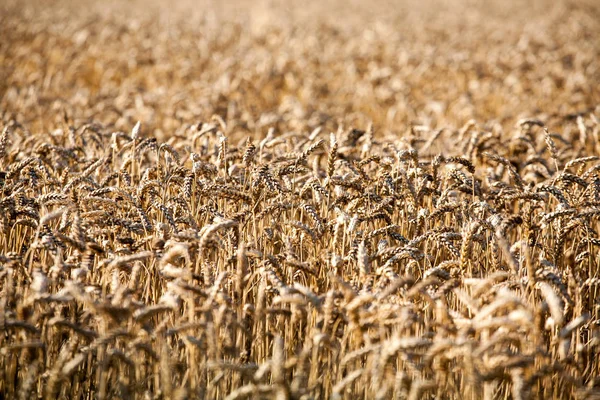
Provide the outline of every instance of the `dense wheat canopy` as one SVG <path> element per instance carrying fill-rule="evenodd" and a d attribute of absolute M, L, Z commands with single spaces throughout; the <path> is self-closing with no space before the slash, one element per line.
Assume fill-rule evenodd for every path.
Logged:
<path fill-rule="evenodd" d="M 207 399 L 551 399 L 600 397 L 600 89 L 600 5 L 595 1 L 412 1 L 175 1 L 26 1 L 0 1 L 0 399 L 58 398 Z"/>

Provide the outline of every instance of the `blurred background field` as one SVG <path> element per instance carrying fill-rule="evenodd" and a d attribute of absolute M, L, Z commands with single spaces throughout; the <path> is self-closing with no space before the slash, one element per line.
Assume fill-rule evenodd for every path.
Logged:
<path fill-rule="evenodd" d="M 241 135 L 254 134 L 274 124 L 284 129 L 312 129 L 321 125 L 334 130 L 340 121 L 364 128 L 370 120 L 380 129 L 401 133 L 414 124 L 440 128 L 461 125 L 470 119 L 512 126 L 520 117 L 540 116 L 557 125 L 565 116 L 592 110 L 598 103 L 599 7 L 595 1 L 333 1 L 329 2 L 243 1 L 178 1 L 171 5 L 160 1 L 139 2 L 33 1 L 3 2 L 0 80 L 0 95 L 2 110 L 28 115 L 19 117 L 40 127 L 50 128 L 59 109 L 79 121 L 95 120 L 123 130 L 141 119 L 159 137 L 168 136 L 185 122 L 217 115 L 234 122 Z M 38 114 L 27 111 L 34 106 Z"/>

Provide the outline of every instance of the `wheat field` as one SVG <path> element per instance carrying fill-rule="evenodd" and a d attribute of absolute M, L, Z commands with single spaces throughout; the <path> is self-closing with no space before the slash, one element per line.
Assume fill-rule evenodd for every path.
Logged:
<path fill-rule="evenodd" d="M 2 0 L 0 8 L 0 399 L 581 399 L 600 399 L 600 3 L 594 0 L 323 1 L 134 1 Z"/>

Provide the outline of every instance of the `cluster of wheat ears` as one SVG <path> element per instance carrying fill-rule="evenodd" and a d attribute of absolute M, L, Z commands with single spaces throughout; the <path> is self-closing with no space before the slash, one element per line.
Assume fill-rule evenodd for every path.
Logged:
<path fill-rule="evenodd" d="M 295 24 L 250 26 L 217 18 L 169 25 L 179 39 L 157 33 L 156 16 L 137 23 L 119 20 L 118 13 L 95 14 L 76 21 L 65 16 L 76 6 L 68 5 L 38 14 L 19 4 L 6 8 L 0 24 L 7 41 L 1 44 L 0 114 L 0 398 L 279 399 L 444 399 L 598 398 L 600 394 L 600 130 L 598 102 L 597 22 L 587 18 L 595 9 L 566 5 L 550 17 L 527 15 L 536 25 L 525 33 L 508 31 L 503 19 L 475 18 L 466 28 L 485 36 L 489 47 L 482 50 L 479 38 L 433 29 L 437 24 L 393 25 L 386 20 L 361 36 L 350 35 L 365 26 L 312 25 L 300 35 Z M 460 8 L 461 15 L 446 24 L 457 27 L 470 15 Z M 537 30 L 552 25 L 563 18 L 562 31 Z M 302 39 L 312 29 L 328 40 Z M 450 47 L 430 51 L 441 36 Z"/>

